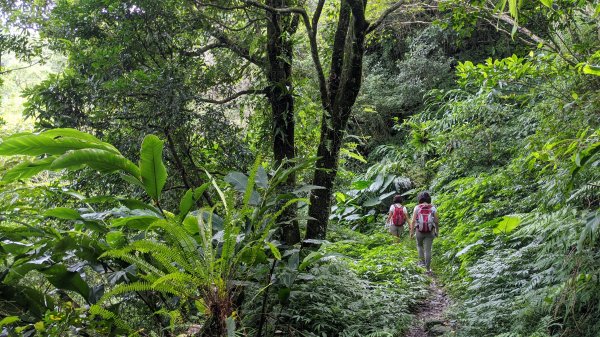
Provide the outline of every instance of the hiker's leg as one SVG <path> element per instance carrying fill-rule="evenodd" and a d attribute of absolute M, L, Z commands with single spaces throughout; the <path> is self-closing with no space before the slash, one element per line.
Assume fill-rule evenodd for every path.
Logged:
<path fill-rule="evenodd" d="M 425 266 L 428 271 L 430 270 L 431 258 L 432 245 L 433 239 L 434 237 L 432 233 L 428 233 L 428 235 L 423 238 L 424 251 L 425 259 Z"/>
<path fill-rule="evenodd" d="M 394 237 L 395 235 L 395 241 L 396 243 L 400 242 L 400 231 L 401 227 L 396 226 L 392 225 L 390 227 L 390 232 L 391 232 Z"/>
<path fill-rule="evenodd" d="M 421 232 L 417 231 L 415 236 L 416 236 L 417 247 L 419 258 L 419 259 L 421 262 L 425 262 L 425 256 L 424 243 L 423 238 L 424 240 L 424 236 Z"/>

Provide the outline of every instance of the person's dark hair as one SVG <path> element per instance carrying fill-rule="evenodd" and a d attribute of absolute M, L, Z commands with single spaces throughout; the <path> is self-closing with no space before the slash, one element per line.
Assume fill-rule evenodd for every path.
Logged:
<path fill-rule="evenodd" d="M 428 191 L 423 191 L 418 194 L 417 199 L 419 204 L 424 203 L 431 203 L 431 197 Z"/>
<path fill-rule="evenodd" d="M 394 205 L 396 203 L 402 203 L 404 198 L 402 197 L 404 196 L 400 195 L 396 194 L 398 195 L 394 195 L 393 200 Z"/>

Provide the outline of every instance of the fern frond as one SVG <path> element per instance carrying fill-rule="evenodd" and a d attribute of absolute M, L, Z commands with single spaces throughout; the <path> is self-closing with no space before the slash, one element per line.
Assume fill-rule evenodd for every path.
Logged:
<path fill-rule="evenodd" d="M 117 317 L 117 315 L 110 311 L 101 307 L 99 304 L 95 304 L 90 307 L 90 314 L 99 316 L 106 320 L 110 320 L 114 321 L 116 326 L 124 330 L 131 331 L 132 329 L 122 320 Z"/>
<path fill-rule="evenodd" d="M 257 172 L 261 162 L 261 157 L 258 155 L 255 161 L 249 174 L 247 183 L 246 188 L 243 199 L 243 213 L 248 213 L 245 211 L 252 211 L 252 208 L 249 208 L 249 203 L 254 190 Z"/>
<path fill-rule="evenodd" d="M 151 286 L 156 289 L 161 289 L 164 287 L 171 287 L 177 291 L 180 295 L 186 296 L 190 296 L 194 295 L 196 289 L 202 286 L 203 280 L 197 278 L 189 274 L 179 272 L 175 272 L 166 275 L 156 280 Z"/>
<path fill-rule="evenodd" d="M 162 282 L 156 283 L 158 282 L 151 283 L 143 281 L 139 282 L 135 282 L 127 284 L 120 284 L 115 287 L 101 297 L 95 305 L 99 305 L 103 303 L 109 299 L 123 294 L 137 292 L 144 292 L 153 291 L 181 296 L 182 294 L 189 293 L 189 290 L 185 289 L 182 291 L 180 291 L 179 287 L 175 287 L 169 284 Z"/>
<path fill-rule="evenodd" d="M 129 247 L 139 252 L 151 254 L 169 273 L 180 271 L 173 263 L 177 264 L 185 270 L 189 272 L 193 272 L 195 268 L 190 263 L 190 261 L 183 257 L 180 251 L 177 250 L 162 243 L 148 240 L 134 241 Z"/>
<path fill-rule="evenodd" d="M 183 227 L 178 224 L 173 223 L 165 220 L 159 220 L 150 225 L 148 229 L 150 230 L 155 228 L 159 228 L 163 229 L 168 236 L 173 239 L 174 243 L 178 244 L 188 258 L 193 258 L 197 253 L 197 244 L 195 240 L 185 231 Z"/>
<path fill-rule="evenodd" d="M 240 227 L 231 224 L 225 226 L 225 229 L 223 238 L 224 240 L 220 258 L 219 259 L 221 267 L 221 272 L 225 271 L 222 269 L 228 265 L 227 262 L 234 256 L 235 249 L 237 242 L 237 238 L 240 231 Z"/>
<path fill-rule="evenodd" d="M 100 255 L 99 259 L 108 258 L 113 258 L 120 259 L 133 265 L 137 266 L 139 270 L 146 272 L 151 279 L 156 277 L 160 277 L 164 275 L 164 273 L 154 266 L 140 257 L 134 255 L 130 253 L 134 249 L 130 247 L 126 247 L 126 248 L 107 251 L 101 255 Z"/>

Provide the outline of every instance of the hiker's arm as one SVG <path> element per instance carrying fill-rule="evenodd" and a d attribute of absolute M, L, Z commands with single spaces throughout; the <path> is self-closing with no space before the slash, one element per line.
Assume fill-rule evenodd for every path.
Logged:
<path fill-rule="evenodd" d="M 413 237 L 414 229 L 414 225 L 416 221 L 416 211 L 413 212 L 412 221 L 409 222 L 409 231 L 411 239 Z"/>

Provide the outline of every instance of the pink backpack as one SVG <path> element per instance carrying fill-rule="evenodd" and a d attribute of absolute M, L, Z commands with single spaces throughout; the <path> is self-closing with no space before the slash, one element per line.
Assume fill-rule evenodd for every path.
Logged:
<path fill-rule="evenodd" d="M 427 233 L 432 231 L 435 226 L 433 211 L 431 204 L 422 204 L 417 207 L 416 227 L 419 232 Z"/>
<path fill-rule="evenodd" d="M 392 215 L 392 224 L 395 226 L 402 226 L 406 223 L 406 218 L 402 206 L 400 207 L 394 205 L 394 211 Z"/>

